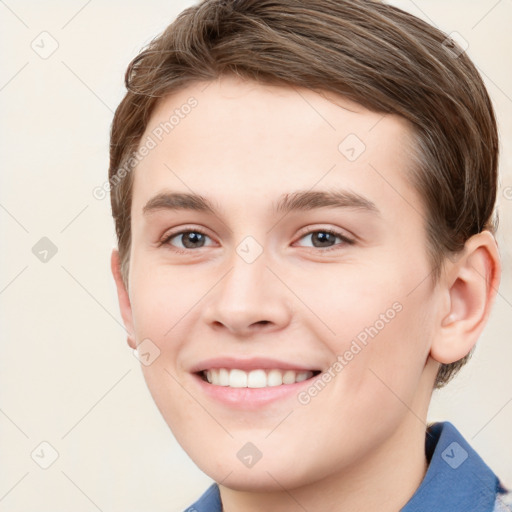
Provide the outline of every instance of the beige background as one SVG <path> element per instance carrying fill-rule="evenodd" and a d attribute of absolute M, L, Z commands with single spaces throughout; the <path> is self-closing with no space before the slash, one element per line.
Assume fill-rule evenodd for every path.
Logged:
<path fill-rule="evenodd" d="M 191 1 L 50 1 L 0 1 L 0 72 L 1 144 L 0 225 L 2 245 L 0 271 L 1 342 L 0 373 L 0 511 L 162 511 L 179 512 L 194 501 L 210 482 L 182 452 L 153 403 L 136 360 L 126 344 L 109 267 L 109 256 L 115 241 L 108 199 L 96 200 L 91 192 L 106 181 L 109 128 L 113 112 L 123 95 L 123 74 L 128 63 L 143 45 L 159 32 Z M 512 370 L 512 264 L 512 79 L 510 67 L 512 0 L 449 1 L 407 0 L 392 2 L 449 32 L 458 31 L 469 43 L 468 52 L 482 72 L 497 110 L 502 140 L 499 241 L 505 270 L 494 312 L 471 362 L 448 388 L 435 394 L 429 420 L 451 420 L 507 485 L 512 486 Z M 44 264 L 31 251 L 42 237 L 48 237 L 59 251 Z M 39 466 L 51 462 L 52 449 L 40 442 L 48 442 L 60 455 L 47 470 Z M 53 55 L 39 55 L 59 44 Z"/>

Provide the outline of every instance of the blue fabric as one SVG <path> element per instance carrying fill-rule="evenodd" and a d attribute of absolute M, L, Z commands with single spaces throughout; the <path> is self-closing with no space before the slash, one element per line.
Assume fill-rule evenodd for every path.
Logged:
<path fill-rule="evenodd" d="M 420 486 L 401 512 L 487 512 L 512 511 L 510 500 L 511 496 L 501 484 L 497 477 L 465 440 L 455 427 L 449 422 L 440 422 L 430 426 L 427 431 L 425 446 L 425 452 L 429 465 L 427 472 Z M 213 483 L 196 503 L 184 512 L 223 512 L 218 485 Z"/>
<path fill-rule="evenodd" d="M 222 512 L 222 507 L 218 485 L 216 484 L 212 484 L 196 503 L 187 508 L 185 512 Z"/>

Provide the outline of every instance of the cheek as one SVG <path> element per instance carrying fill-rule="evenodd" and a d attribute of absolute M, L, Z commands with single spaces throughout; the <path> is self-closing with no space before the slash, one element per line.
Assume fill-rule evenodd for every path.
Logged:
<path fill-rule="evenodd" d="M 367 400 L 365 407 L 370 411 L 372 404 L 378 417 L 385 408 L 396 409 L 398 414 L 405 404 L 412 404 L 415 398 L 429 353 L 432 326 L 429 314 L 428 297 L 418 292 L 416 296 L 403 296 L 385 309 L 374 310 L 372 315 L 367 317 L 367 321 L 364 327 L 352 340 L 352 345 L 361 347 L 360 352 L 353 357 L 353 368 L 348 368 L 350 375 L 346 375 L 351 390 L 363 400 Z"/>
<path fill-rule="evenodd" d="M 321 303 L 325 311 L 330 311 L 331 327 L 335 334 L 324 338 L 333 356 L 333 364 L 337 359 L 343 368 L 339 373 L 344 375 L 341 379 L 336 379 L 343 390 L 342 396 L 348 393 L 362 398 L 367 395 L 368 400 L 377 404 L 381 400 L 397 401 L 392 392 L 405 400 L 412 400 L 429 353 L 432 329 L 432 291 L 427 281 L 419 287 L 413 271 L 408 278 L 402 267 L 400 274 L 390 266 L 388 271 L 372 275 L 371 271 L 358 274 L 357 279 L 352 282 L 348 279 L 331 285 L 329 290 L 332 295 L 324 294 Z"/>
<path fill-rule="evenodd" d="M 307 323 L 307 328 L 314 329 L 319 339 L 330 340 L 327 342 L 335 351 L 344 350 L 346 343 L 363 331 L 368 326 L 378 320 L 380 315 L 388 310 L 399 295 L 396 285 L 388 279 L 384 280 L 379 270 L 359 262 L 355 259 L 338 264 L 317 264 L 281 272 L 283 277 L 297 299 L 298 312 L 297 319 L 300 323 Z M 383 275 L 390 274 L 384 270 Z"/>
<path fill-rule="evenodd" d="M 209 285 L 200 279 L 189 279 L 187 272 L 180 272 L 179 268 L 167 270 L 156 264 L 151 264 L 153 269 L 140 275 L 135 274 L 133 279 L 131 303 L 136 335 L 143 338 L 148 337 L 154 339 L 155 343 L 159 345 L 162 350 L 166 350 L 170 345 L 169 340 L 174 339 L 177 331 L 187 320 L 189 315 L 194 313 L 194 307 L 208 291 Z"/>
<path fill-rule="evenodd" d="M 338 355 L 343 354 L 353 346 L 353 353 L 358 353 L 356 344 L 365 349 L 371 345 L 373 340 L 385 338 L 394 325 L 402 321 L 403 298 L 399 288 L 396 283 L 389 279 L 384 279 L 380 276 L 372 276 L 370 269 L 353 268 L 347 267 L 331 274 L 329 279 L 324 279 L 324 284 L 320 287 L 321 280 L 310 278 L 310 282 L 304 285 L 304 290 L 309 288 L 311 301 L 318 325 L 318 336 L 322 329 L 324 333 L 322 337 L 328 343 L 332 351 Z M 331 335 L 326 335 L 325 326 L 329 330 Z M 348 352 L 347 357 L 352 358 Z"/>
<path fill-rule="evenodd" d="M 171 285 L 166 281 L 146 273 L 142 279 L 133 279 L 133 291 L 132 306 L 136 343 L 144 347 L 143 353 L 150 353 L 146 360 L 141 355 L 141 369 L 148 388 L 157 407 L 167 423 L 172 430 L 179 429 L 180 425 L 193 425 L 192 410 L 197 414 L 196 405 L 181 384 L 177 362 L 180 352 L 187 337 L 184 333 L 189 319 L 191 305 L 195 303 L 190 287 L 177 287 L 175 280 Z"/>

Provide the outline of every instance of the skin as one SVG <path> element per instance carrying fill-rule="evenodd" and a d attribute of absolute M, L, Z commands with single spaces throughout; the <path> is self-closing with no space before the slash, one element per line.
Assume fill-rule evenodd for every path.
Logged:
<path fill-rule="evenodd" d="M 433 283 L 426 249 L 425 210 L 420 197 L 410 184 L 406 173 L 411 165 L 409 124 L 400 117 L 371 112 L 341 97 L 294 88 L 269 86 L 226 76 L 214 82 L 193 85 L 160 101 L 152 116 L 143 139 L 193 95 L 199 104 L 139 163 L 134 173 L 129 289 L 122 283 L 117 249 L 112 253 L 112 269 L 131 348 L 148 338 L 160 349 L 160 356 L 142 370 L 152 396 L 179 443 L 202 470 L 219 483 L 224 511 L 381 510 L 394 512 L 405 505 L 420 484 L 427 468 L 424 452 L 426 417 L 438 365 L 458 360 L 471 350 L 484 326 L 498 286 L 500 269 L 495 239 L 486 231 L 471 238 L 462 254 L 447 260 L 439 282 Z M 189 369 L 201 359 L 223 355 L 270 357 L 327 370 L 358 334 L 373 324 L 397 302 L 403 309 L 305 406 L 294 397 L 252 410 L 237 410 L 203 394 Z M 281 195 L 299 190 L 326 190 L 341 189 L 362 195 L 376 206 L 378 213 L 359 208 L 326 207 L 275 215 L 271 208 Z M 199 193 L 219 206 L 218 214 L 163 209 L 144 215 L 143 206 L 160 191 Z M 355 161 L 349 161 L 337 147 L 350 134 L 356 134 L 367 148 Z M 235 252 L 239 243 L 252 235 L 264 252 L 250 264 Z M 160 246 L 159 241 L 171 232 L 192 231 L 196 227 L 207 233 L 203 247 L 192 248 L 189 240 L 180 235 Z M 251 441 L 263 455 L 251 469 L 242 464 L 236 453 Z M 332 228 L 355 241 L 352 245 L 337 238 L 323 246 L 310 233 Z"/>

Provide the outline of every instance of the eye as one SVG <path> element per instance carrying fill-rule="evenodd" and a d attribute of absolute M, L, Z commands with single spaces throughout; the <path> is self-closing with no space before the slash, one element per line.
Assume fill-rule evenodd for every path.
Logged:
<path fill-rule="evenodd" d="M 310 231 L 301 236 L 300 240 L 309 238 L 313 245 L 312 248 L 325 248 L 324 252 L 338 248 L 338 246 L 347 244 L 351 245 L 355 243 L 354 241 L 343 234 L 334 230 L 328 229 L 319 229 Z M 340 239 L 341 243 L 336 244 L 336 239 Z"/>
<path fill-rule="evenodd" d="M 182 253 L 187 252 L 192 249 L 199 249 L 205 246 L 205 241 L 210 238 L 207 234 L 196 228 L 192 229 L 166 235 L 159 245 L 169 245 L 174 251 Z M 172 241 L 175 239 L 178 241 L 178 245 Z"/>
<path fill-rule="evenodd" d="M 195 228 L 165 235 L 159 245 L 161 246 L 166 245 L 174 251 L 178 253 L 190 253 L 191 250 L 207 247 L 206 242 L 210 237 L 200 229 Z M 308 237 L 313 245 L 309 247 L 317 249 L 323 249 L 322 253 L 330 250 L 334 250 L 345 244 L 351 245 L 356 242 L 349 238 L 342 233 L 331 229 L 319 229 L 312 230 L 302 235 L 299 240 L 307 239 Z M 341 241 L 336 244 L 336 240 Z"/>

